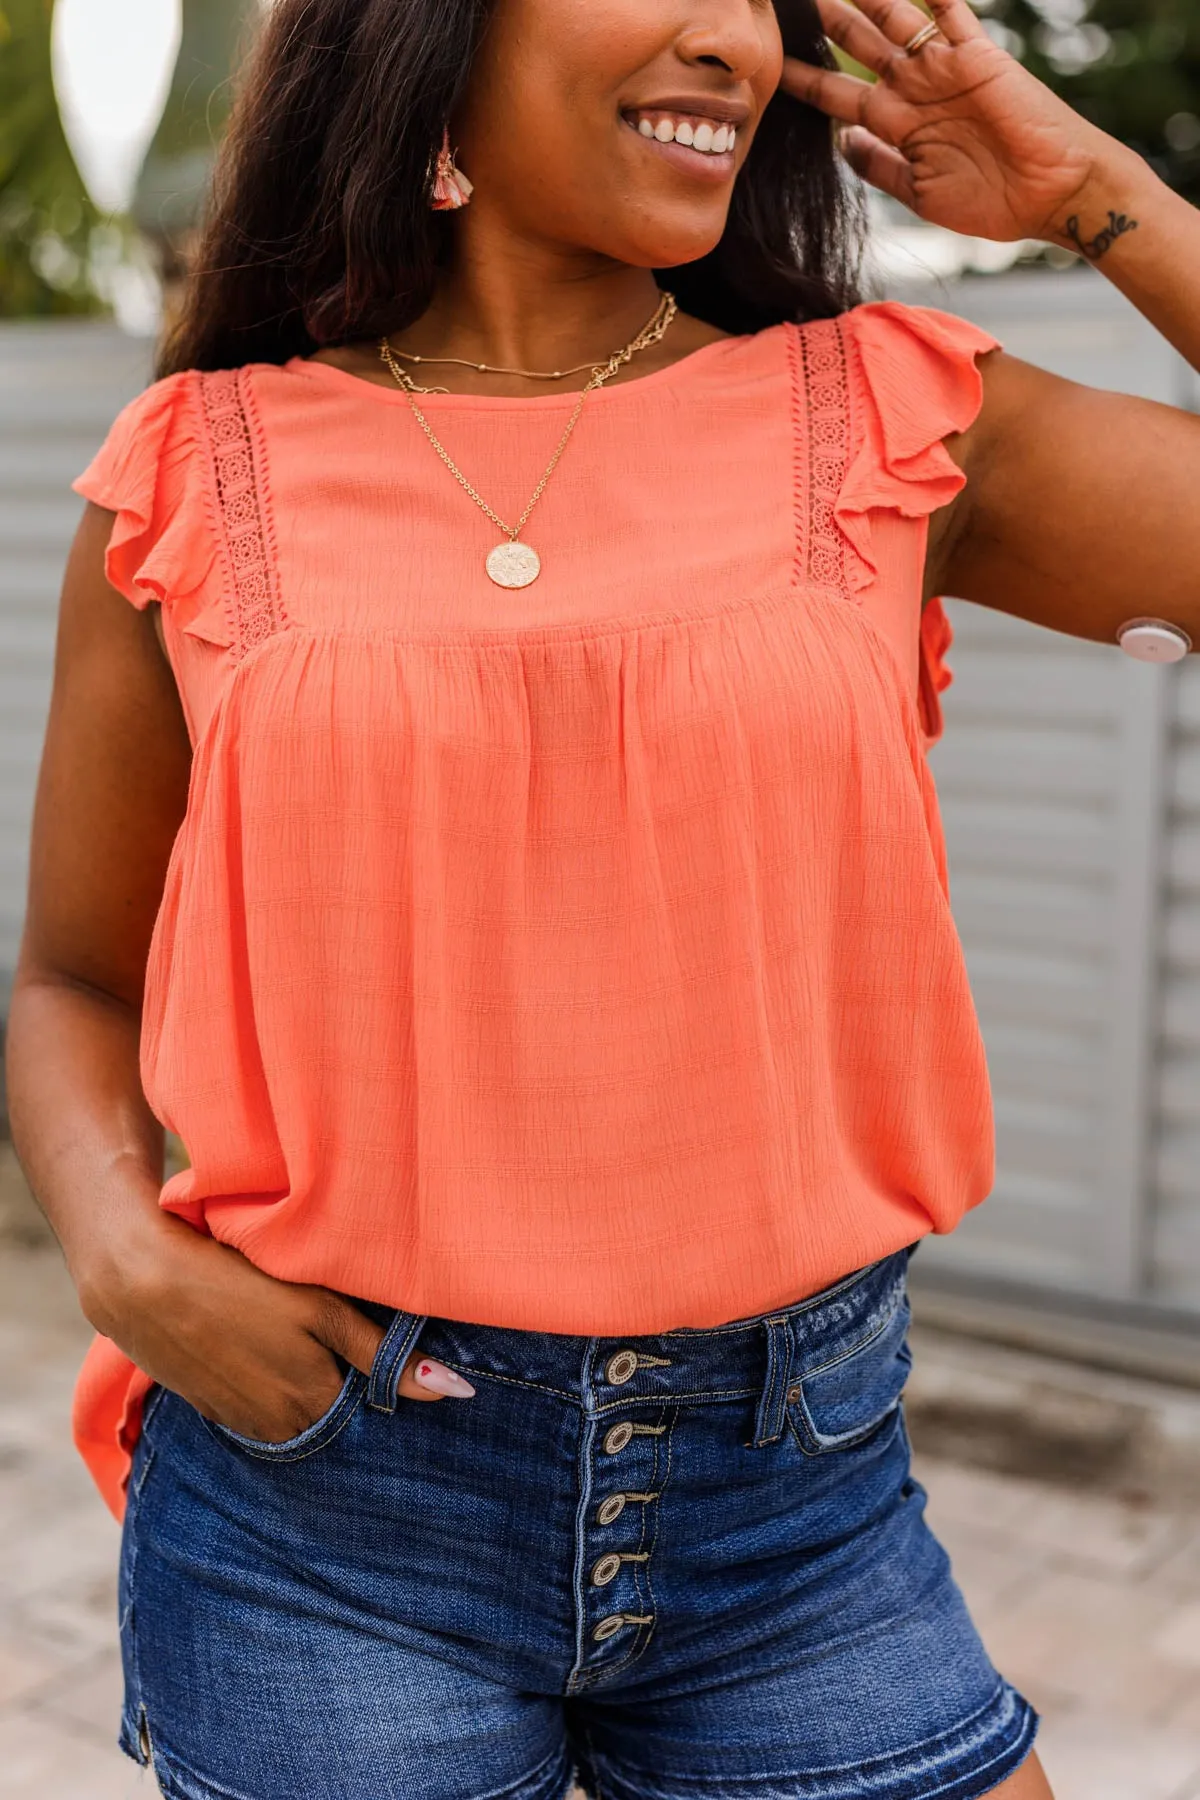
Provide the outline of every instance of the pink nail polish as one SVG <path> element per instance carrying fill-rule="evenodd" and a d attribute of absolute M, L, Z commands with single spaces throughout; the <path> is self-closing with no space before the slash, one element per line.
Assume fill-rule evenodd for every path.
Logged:
<path fill-rule="evenodd" d="M 437 1362 L 422 1357 L 414 1369 L 414 1382 L 427 1390 L 449 1397 L 466 1398 L 473 1397 L 476 1391 L 472 1385 L 456 1372 Z"/>

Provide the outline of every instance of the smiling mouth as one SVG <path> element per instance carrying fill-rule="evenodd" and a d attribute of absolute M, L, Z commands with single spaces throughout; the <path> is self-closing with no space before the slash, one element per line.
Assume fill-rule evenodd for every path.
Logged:
<path fill-rule="evenodd" d="M 738 131 L 734 125 L 699 114 L 680 113 L 658 109 L 639 109 L 622 113 L 623 121 L 644 138 L 660 145 L 676 145 L 702 160 L 732 166 Z"/>

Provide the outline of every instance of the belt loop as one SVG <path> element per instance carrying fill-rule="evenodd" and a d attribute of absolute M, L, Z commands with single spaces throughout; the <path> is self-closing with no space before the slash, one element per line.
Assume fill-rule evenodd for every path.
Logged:
<path fill-rule="evenodd" d="M 784 1430 L 786 1395 L 789 1373 L 791 1342 L 788 1318 L 783 1315 L 774 1315 L 761 1320 L 766 1333 L 766 1371 L 756 1416 L 753 1447 L 760 1448 L 779 1440 Z"/>
<path fill-rule="evenodd" d="M 367 1407 L 389 1413 L 395 1412 L 398 1401 L 398 1388 L 403 1369 L 427 1320 L 427 1316 L 420 1316 L 402 1311 L 397 1311 L 380 1344 L 373 1363 L 366 1398 Z"/>

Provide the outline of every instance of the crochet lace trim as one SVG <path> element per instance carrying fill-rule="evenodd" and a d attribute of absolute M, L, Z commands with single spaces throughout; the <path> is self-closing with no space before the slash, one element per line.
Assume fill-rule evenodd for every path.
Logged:
<path fill-rule="evenodd" d="M 845 480 L 850 457 L 850 410 L 848 360 L 843 332 L 838 320 L 814 321 L 797 330 L 804 389 L 806 434 L 808 446 L 808 496 L 805 571 L 809 583 L 848 594 L 847 543 L 835 520 L 835 508 Z"/>
<path fill-rule="evenodd" d="M 204 417 L 211 455 L 216 499 L 228 571 L 227 593 L 232 652 L 236 660 L 288 625 L 279 592 L 268 514 L 260 475 L 261 451 L 256 454 L 256 432 L 242 370 L 205 372 L 200 379 Z"/>

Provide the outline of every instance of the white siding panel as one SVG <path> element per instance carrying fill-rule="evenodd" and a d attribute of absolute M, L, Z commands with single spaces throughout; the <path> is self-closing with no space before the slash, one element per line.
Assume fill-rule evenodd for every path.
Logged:
<path fill-rule="evenodd" d="M 1200 1308 L 1200 659 L 1192 658 L 1176 672 L 1174 713 L 1166 799 L 1169 845 L 1165 874 L 1163 949 L 1160 1007 L 1159 1072 L 1155 1123 L 1156 1147 L 1152 1179 L 1151 1277 L 1154 1291 L 1169 1302 Z"/>
<path fill-rule="evenodd" d="M 1185 809 L 1180 809 L 1175 818 L 1168 846 L 1168 859 L 1166 873 L 1170 891 L 1182 910 L 1182 923 L 1186 925 L 1191 921 L 1191 913 L 1187 903 L 1192 897 L 1200 897 L 1200 819 L 1193 820 Z"/>
<path fill-rule="evenodd" d="M 1077 950 L 1101 955 L 1114 930 L 1110 899 L 1085 881 L 1041 880 L 1035 875 L 1005 874 L 994 877 L 984 870 L 959 868 L 954 884 L 954 912 L 960 930 L 977 942 L 989 942 L 1041 952 L 1052 949 L 1062 954 Z"/>
<path fill-rule="evenodd" d="M 1110 862 L 1109 835 L 1103 813 L 1006 799 L 1002 801 L 954 795 L 951 783 L 943 805 L 943 817 L 957 854 L 958 866 L 983 872 L 1023 870 L 1033 876 L 1057 879 L 1071 875 L 1091 880 L 1102 877 Z M 935 758 L 938 771 L 953 761 L 952 743 Z"/>
<path fill-rule="evenodd" d="M 949 846 L 953 903 L 988 1048 L 996 1111 L 998 1166 L 995 1194 L 951 1238 L 930 1246 L 927 1263 L 1081 1289 L 1105 1280 L 1102 1215 L 1115 985 L 1114 945 L 1119 896 L 1119 826 L 1125 665 L 1117 652 L 1068 640 L 953 602 L 955 683 L 946 698 L 947 734 L 933 759 Z"/>
<path fill-rule="evenodd" d="M 82 505 L 70 489 L 70 481 L 86 466 L 119 408 L 143 386 L 149 374 L 150 346 L 105 324 L 59 322 L 0 326 L 0 805 L 0 1005 L 10 984 L 24 911 L 30 814 L 49 694 L 58 597 L 64 562 Z"/>
<path fill-rule="evenodd" d="M 945 795 L 1025 797 L 1067 802 L 1089 801 L 1101 809 L 1111 792 L 1116 775 L 1114 743 L 1100 730 L 1092 732 L 1033 724 L 1019 726 L 982 715 L 963 723 L 952 768 L 946 770 Z M 1195 780 L 1200 793 L 1200 753 L 1196 759 Z"/>
<path fill-rule="evenodd" d="M 1191 742 L 1173 741 L 1174 677 L 1133 666 L 1113 648 L 1084 644 L 953 602 L 955 684 L 946 698 L 947 732 L 933 759 L 947 832 L 953 901 L 987 1045 L 996 1106 L 998 1166 L 995 1193 L 951 1238 L 929 1245 L 926 1267 L 1134 1300 L 1147 1295 L 1159 1235 L 1149 1200 L 1175 1193 L 1199 1164 L 1200 1111 L 1192 1112 L 1193 1058 L 1200 1059 L 1200 681 L 1191 680 L 1177 714 L 1193 723 Z M 905 296 L 963 313 L 990 328 L 1010 352 L 1077 381 L 1181 404 L 1195 404 L 1196 380 L 1172 349 L 1103 281 L 1083 269 L 1064 279 L 1021 276 L 962 284 L 948 293 Z M 1163 1011 L 1156 968 L 1163 945 L 1177 977 Z M 1195 1237 L 1196 1302 L 1200 1305 L 1200 1231 L 1175 1231 L 1169 1256 Z M 1163 914 L 1164 869 L 1179 899 Z M 1164 818 L 1163 788 L 1174 781 L 1174 817 Z M 1130 613 L 1154 610 L 1146 600 L 1131 595 Z"/>

